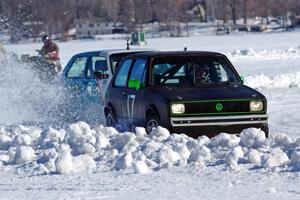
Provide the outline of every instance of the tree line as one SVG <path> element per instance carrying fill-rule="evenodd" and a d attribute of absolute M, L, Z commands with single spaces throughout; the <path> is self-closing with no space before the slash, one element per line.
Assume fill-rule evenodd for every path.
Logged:
<path fill-rule="evenodd" d="M 11 36 L 13 40 L 31 35 L 37 37 L 43 32 L 50 33 L 59 33 L 67 35 L 68 30 L 73 27 L 76 19 L 87 18 L 98 18 L 105 22 L 122 22 L 129 30 L 133 30 L 137 25 L 147 23 L 156 22 L 164 25 L 166 29 L 170 29 L 173 22 L 182 22 L 187 23 L 191 21 L 203 22 L 216 19 L 221 20 L 225 23 L 229 21 L 236 25 L 237 20 L 242 18 L 246 25 L 248 18 L 261 17 L 267 18 L 270 17 L 288 17 L 300 15 L 300 0 L 0 0 L 0 30 L 7 30 Z"/>

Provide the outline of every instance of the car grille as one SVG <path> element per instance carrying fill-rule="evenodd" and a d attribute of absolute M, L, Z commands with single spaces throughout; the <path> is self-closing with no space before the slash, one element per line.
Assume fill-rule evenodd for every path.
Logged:
<path fill-rule="evenodd" d="M 249 114 L 250 110 L 249 103 L 252 100 L 212 100 L 214 101 L 209 101 L 189 102 L 184 102 L 185 106 L 185 114 L 182 114 L 187 116 L 190 115 L 218 115 L 239 114 Z M 265 110 L 258 112 L 253 112 L 256 113 L 265 113 Z M 266 106 L 265 102 L 264 109 Z"/>

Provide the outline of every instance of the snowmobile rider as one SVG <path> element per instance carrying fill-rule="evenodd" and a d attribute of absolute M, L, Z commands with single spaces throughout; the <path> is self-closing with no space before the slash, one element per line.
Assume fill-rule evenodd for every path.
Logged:
<path fill-rule="evenodd" d="M 44 45 L 40 51 L 39 49 L 39 54 L 43 56 L 48 63 L 48 66 L 50 67 L 52 66 L 53 68 L 53 72 L 51 73 L 55 74 L 59 73 L 62 69 L 62 67 L 60 63 L 59 52 L 59 48 L 57 44 L 52 41 L 48 35 L 44 35 L 42 38 Z"/>
<path fill-rule="evenodd" d="M 52 61 L 59 61 L 59 49 L 58 45 L 51 40 L 48 35 L 44 35 L 42 38 L 44 45 L 40 51 L 40 54 L 46 58 Z"/>

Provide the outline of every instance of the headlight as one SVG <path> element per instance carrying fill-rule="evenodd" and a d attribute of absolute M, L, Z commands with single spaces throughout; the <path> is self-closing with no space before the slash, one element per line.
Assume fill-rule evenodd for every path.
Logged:
<path fill-rule="evenodd" d="M 184 104 L 172 104 L 171 106 L 171 110 L 173 114 L 181 114 L 185 113 L 185 108 Z"/>
<path fill-rule="evenodd" d="M 250 111 L 253 112 L 262 111 L 263 109 L 263 102 L 261 101 L 250 101 Z"/>

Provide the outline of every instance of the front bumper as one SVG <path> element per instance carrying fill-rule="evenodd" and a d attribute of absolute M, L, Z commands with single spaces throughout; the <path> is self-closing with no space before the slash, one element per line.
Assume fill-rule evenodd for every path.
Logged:
<path fill-rule="evenodd" d="M 251 127 L 260 128 L 268 134 L 268 127 L 267 123 L 268 117 L 266 114 L 255 114 L 253 115 L 243 115 L 221 116 L 209 116 L 201 117 L 197 116 L 191 117 L 171 117 L 170 121 L 173 132 L 181 133 L 185 133 L 192 137 L 197 137 L 202 135 L 206 135 L 211 137 L 216 135 L 222 132 L 233 134 L 239 134 L 243 130 Z"/>

